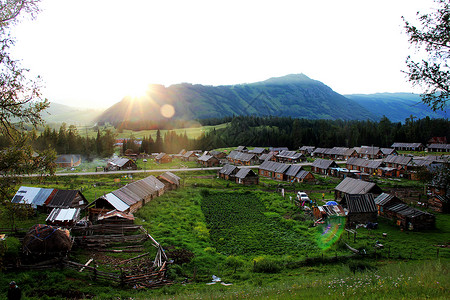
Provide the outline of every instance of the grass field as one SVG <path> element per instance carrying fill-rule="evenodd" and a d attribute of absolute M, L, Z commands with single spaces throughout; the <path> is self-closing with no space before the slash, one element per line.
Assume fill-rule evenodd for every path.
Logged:
<path fill-rule="evenodd" d="M 322 248 L 325 230 L 311 227 L 311 218 L 290 201 L 298 190 L 306 191 L 319 202 L 325 190 L 325 201 L 332 198 L 331 190 L 336 184 L 336 178 L 321 178 L 313 184 L 285 184 L 286 194 L 284 198 L 277 190 L 279 182 L 262 178 L 260 186 L 246 187 L 217 178 L 215 171 L 199 171 L 194 172 L 177 172 L 181 179 L 181 187 L 177 190 L 168 192 L 148 203 L 135 214 L 137 223 L 143 225 L 164 248 L 192 253 L 193 257 L 172 265 L 168 272 L 176 285 L 155 290 L 138 290 L 112 285 L 106 282 L 96 282 L 79 272 L 57 271 L 7 273 L 0 280 L 0 292 L 6 292 L 7 282 L 13 279 L 20 283 L 28 299 L 63 299 L 71 295 L 95 296 L 100 299 L 112 299 L 131 298 L 136 299 L 161 298 L 165 299 L 268 298 L 294 299 L 311 297 L 318 298 L 347 299 L 376 298 L 389 299 L 446 298 L 450 287 L 448 272 L 449 268 L 450 249 L 433 246 L 447 244 L 450 239 L 450 215 L 437 214 L 437 229 L 420 232 L 403 232 L 388 220 L 379 219 L 379 228 L 375 230 L 358 228 L 356 238 L 341 230 L 340 241 Z M 113 180 L 119 178 L 123 184 L 153 173 L 148 172 L 125 178 L 119 175 L 68 177 L 48 180 L 45 187 L 81 188 L 90 202 L 98 195 L 112 191 L 119 187 Z M 355 248 L 365 249 L 367 256 L 355 256 L 345 247 L 344 242 Z M 29 226 L 46 218 L 41 213 L 29 220 L 22 220 L 20 225 Z M 85 263 L 88 257 L 79 249 L 70 259 Z M 233 284 L 229 286 L 219 284 L 209 285 L 213 275 L 219 276 L 223 282 Z M 384 247 L 375 254 L 375 240 L 383 243 Z M 125 253 L 115 254 L 126 259 Z M 408 182 L 402 182 L 402 186 L 408 186 Z"/>

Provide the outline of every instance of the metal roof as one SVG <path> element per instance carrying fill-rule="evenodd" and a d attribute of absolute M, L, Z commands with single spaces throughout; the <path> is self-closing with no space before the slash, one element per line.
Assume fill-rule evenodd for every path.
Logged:
<path fill-rule="evenodd" d="M 374 183 L 348 177 L 347 176 L 344 180 L 335 187 L 335 190 L 337 190 L 347 194 L 365 194 L 371 192 L 375 187 L 379 187 Z"/>
<path fill-rule="evenodd" d="M 260 165 L 259 169 L 265 170 L 278 173 L 285 173 L 287 169 L 291 166 L 290 164 L 286 164 L 272 161 L 265 161 Z"/>
<path fill-rule="evenodd" d="M 143 181 L 147 183 L 153 187 L 154 186 L 157 191 L 161 190 L 165 188 L 165 185 L 154 176 L 152 175 L 149 176 L 145 178 L 141 179 L 141 181 Z"/>
<path fill-rule="evenodd" d="M 390 146 L 393 148 L 399 148 L 397 147 L 406 148 L 417 148 L 423 146 L 421 143 L 394 143 Z"/>
<path fill-rule="evenodd" d="M 155 160 L 159 160 L 163 158 L 165 158 L 163 157 L 167 155 L 167 154 L 163 152 L 159 153 L 155 158 Z"/>
<path fill-rule="evenodd" d="M 427 148 L 438 149 L 445 149 L 450 151 L 450 144 L 431 144 L 427 146 L 429 147 Z"/>
<path fill-rule="evenodd" d="M 111 193 L 121 200 L 126 204 L 130 206 L 141 200 L 139 197 L 129 190 L 127 189 L 122 188 L 111 192 Z"/>
<path fill-rule="evenodd" d="M 87 204 L 87 200 L 85 198 L 79 190 L 58 190 L 51 200 L 47 203 L 45 204 L 49 207 L 65 208 L 69 208 L 72 204 L 73 201 L 77 196 L 79 193 L 84 203 Z"/>
<path fill-rule="evenodd" d="M 265 151 L 267 150 L 265 148 L 255 147 L 254 149 L 247 151 L 250 153 L 257 154 L 261 154 Z"/>
<path fill-rule="evenodd" d="M 234 172 L 238 172 L 236 171 L 238 170 L 236 166 L 228 164 L 227 164 L 221 168 L 219 171 L 220 174 L 230 175 Z"/>
<path fill-rule="evenodd" d="M 351 157 L 351 158 L 348 159 L 346 163 L 348 165 L 352 165 L 356 166 L 369 168 L 376 169 L 380 167 L 383 163 L 383 161 L 379 160 L 367 160 L 367 159 Z"/>
<path fill-rule="evenodd" d="M 276 156 L 281 158 L 296 159 L 297 159 L 303 156 L 303 154 L 301 153 L 297 153 L 296 151 L 282 150 Z"/>
<path fill-rule="evenodd" d="M 423 215 L 435 216 L 431 214 L 411 207 L 403 203 L 398 203 L 400 204 L 395 204 L 391 206 L 384 208 L 387 210 L 392 211 L 396 213 L 410 218 L 414 218 Z"/>
<path fill-rule="evenodd" d="M 105 195 L 101 197 L 99 197 L 104 199 L 112 205 L 115 209 L 119 211 L 124 211 L 126 210 L 131 206 L 127 204 L 115 195 L 113 193 L 109 193 Z"/>
<path fill-rule="evenodd" d="M 241 178 L 242 179 L 248 176 L 257 176 L 257 174 L 252 170 L 248 168 L 242 168 L 236 173 L 235 177 L 237 178 Z"/>
<path fill-rule="evenodd" d="M 304 178 L 309 174 L 311 173 L 311 172 L 304 170 L 300 170 L 300 172 L 299 172 L 294 176 L 297 178 L 303 179 Z"/>
<path fill-rule="evenodd" d="M 312 167 L 316 167 L 322 169 L 327 169 L 331 167 L 337 167 L 337 165 L 333 160 L 319 159 L 321 158 L 317 159 L 313 162 Z"/>
<path fill-rule="evenodd" d="M 162 178 L 171 183 L 177 185 L 181 184 L 180 183 L 181 178 L 176 175 L 168 171 L 158 176 L 158 178 Z"/>
<path fill-rule="evenodd" d="M 198 158 L 198 161 L 202 161 L 206 162 L 211 159 L 216 157 L 213 157 L 215 156 L 205 154 Z"/>
<path fill-rule="evenodd" d="M 373 195 L 371 194 L 346 194 L 342 202 L 341 201 L 342 205 L 346 206 L 349 212 L 355 213 L 376 212 L 377 210 L 374 200 Z"/>
<path fill-rule="evenodd" d="M 13 203 L 16 203 L 29 204 L 35 207 L 35 205 L 32 205 L 34 199 L 37 195 L 39 192 L 40 188 L 32 187 L 21 186 L 15 195 L 12 200 Z"/>
<path fill-rule="evenodd" d="M 291 165 L 289 169 L 287 170 L 286 174 L 287 176 L 291 176 L 293 177 L 297 175 L 301 170 L 303 170 L 302 166 L 298 165 Z"/>
<path fill-rule="evenodd" d="M 131 160 L 127 158 L 116 158 L 112 160 L 107 163 L 117 166 L 122 167 L 129 161 Z"/>
<path fill-rule="evenodd" d="M 412 159 L 412 157 L 406 156 L 392 155 L 388 155 L 387 157 L 383 159 L 383 162 L 386 163 L 390 163 L 402 165 L 407 165 Z"/>
<path fill-rule="evenodd" d="M 374 199 L 376 205 L 384 206 L 385 205 L 392 201 L 399 203 L 401 203 L 400 199 L 399 199 L 394 195 L 386 193 L 382 193 Z"/>
<path fill-rule="evenodd" d="M 58 208 L 54 208 L 46 219 L 46 223 L 47 221 L 51 222 L 58 221 L 62 222 L 67 221 L 75 221 L 79 219 L 80 212 L 80 208 L 68 208 L 64 209 Z"/>

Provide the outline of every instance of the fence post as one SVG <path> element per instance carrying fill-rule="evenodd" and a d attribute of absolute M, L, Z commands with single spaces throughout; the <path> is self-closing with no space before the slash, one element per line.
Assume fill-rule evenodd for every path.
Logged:
<path fill-rule="evenodd" d="M 97 278 L 97 269 L 95 264 L 95 260 L 94 263 L 94 279 L 96 282 Z"/>
<path fill-rule="evenodd" d="M 121 271 L 120 276 L 120 285 L 123 286 L 124 286 L 124 275 L 123 268 L 121 268 L 120 271 Z"/>
<path fill-rule="evenodd" d="M 436 258 L 439 258 L 439 248 L 438 246 L 437 251 Z"/>
<path fill-rule="evenodd" d="M 389 245 L 388 250 L 388 258 L 390 258 L 390 249 L 391 247 Z"/>

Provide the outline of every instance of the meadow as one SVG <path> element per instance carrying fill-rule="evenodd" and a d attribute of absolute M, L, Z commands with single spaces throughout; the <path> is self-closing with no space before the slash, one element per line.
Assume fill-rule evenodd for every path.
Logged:
<path fill-rule="evenodd" d="M 177 190 L 168 192 L 148 203 L 135 214 L 137 223 L 147 228 L 153 237 L 173 256 L 174 262 L 167 273 L 176 284 L 155 290 L 139 290 L 112 285 L 101 281 L 96 282 L 82 274 L 68 270 L 60 271 L 46 271 L 39 275 L 35 272 L 6 273 L 0 280 L 1 292 L 11 279 L 19 281 L 29 299 L 53 299 L 66 298 L 69 293 L 102 299 L 121 298 L 145 299 L 149 298 L 178 299 L 245 298 L 294 298 L 318 297 L 359 299 L 364 298 L 446 298 L 450 284 L 448 277 L 450 252 L 448 248 L 439 248 L 435 246 L 448 243 L 450 236 L 450 216 L 437 213 L 437 229 L 421 232 L 403 232 L 388 220 L 379 219 L 379 228 L 374 230 L 359 228 L 355 236 L 344 231 L 341 222 L 342 230 L 331 233 L 340 237 L 339 242 L 324 244 L 326 229 L 311 226 L 313 222 L 311 216 L 295 205 L 291 199 L 299 189 L 306 191 L 320 203 L 324 191 L 325 201 L 332 199 L 336 178 L 322 178 L 311 184 L 284 184 L 286 192 L 284 198 L 279 191 L 279 182 L 263 178 L 259 186 L 246 187 L 217 178 L 215 171 L 177 172 L 181 179 L 181 187 Z M 149 172 L 126 177 L 114 174 L 103 176 L 69 176 L 65 178 L 49 179 L 45 186 L 52 187 L 81 187 L 90 202 L 98 195 L 117 189 L 119 185 L 153 174 Z M 70 259 L 84 263 L 89 255 L 81 249 L 72 253 Z M 364 249 L 367 255 L 355 255 L 346 248 L 345 243 L 360 250 Z M 39 214 L 22 226 L 41 221 L 45 216 Z M 391 188 L 395 185 L 408 186 L 408 182 L 387 182 L 386 187 Z M 218 283 L 211 285 L 212 275 L 219 276 L 226 285 Z M 374 246 L 376 241 L 382 242 L 384 248 L 375 250 Z M 122 252 L 110 256 L 128 258 Z M 409 188 L 415 188 L 417 184 L 409 182 Z M 113 183 L 116 178 L 121 178 L 120 183 Z"/>

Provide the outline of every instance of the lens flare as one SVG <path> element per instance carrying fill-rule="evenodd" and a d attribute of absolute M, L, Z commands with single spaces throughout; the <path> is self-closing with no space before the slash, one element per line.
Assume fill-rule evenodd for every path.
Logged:
<path fill-rule="evenodd" d="M 345 229 L 345 224 L 346 218 L 337 216 L 330 216 L 325 220 L 323 224 L 319 224 L 317 227 L 317 242 L 319 247 L 323 250 L 329 249 L 334 243 L 338 241 Z"/>
<path fill-rule="evenodd" d="M 169 104 L 164 104 L 160 109 L 161 115 L 166 118 L 170 118 L 174 116 L 175 112 L 175 110 L 173 106 Z"/>

